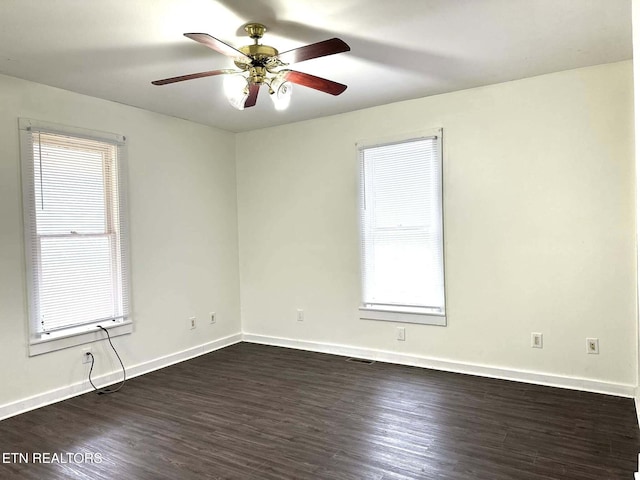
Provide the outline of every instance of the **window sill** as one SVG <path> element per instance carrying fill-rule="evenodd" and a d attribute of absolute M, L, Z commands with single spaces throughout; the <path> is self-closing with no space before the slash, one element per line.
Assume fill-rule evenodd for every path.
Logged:
<path fill-rule="evenodd" d="M 403 309 L 402 311 L 396 310 L 367 307 L 359 307 L 359 313 L 360 319 L 408 323 L 422 324 L 427 325 L 446 326 L 447 322 L 445 314 L 433 312 L 417 311 L 412 311 L 408 309 Z"/>
<path fill-rule="evenodd" d="M 29 347 L 29 356 L 34 356 L 75 346 L 105 339 L 106 337 L 105 333 L 95 325 L 85 326 L 67 329 L 43 335 L 37 338 L 32 338 Z M 125 321 L 116 323 L 112 322 L 104 322 L 103 327 L 109 330 L 109 335 L 112 337 L 133 333 L 133 324 L 130 319 Z"/>

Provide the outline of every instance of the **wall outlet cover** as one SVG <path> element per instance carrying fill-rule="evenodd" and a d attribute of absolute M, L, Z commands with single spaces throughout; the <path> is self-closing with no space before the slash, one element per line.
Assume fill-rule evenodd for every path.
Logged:
<path fill-rule="evenodd" d="M 587 353 L 590 354 L 599 354 L 599 339 L 597 338 L 587 338 L 586 341 Z"/>
<path fill-rule="evenodd" d="M 543 348 L 543 337 L 542 333 L 532 332 L 531 337 L 531 347 L 534 348 Z"/>
<path fill-rule="evenodd" d="M 90 347 L 86 347 L 82 349 L 82 363 L 85 364 L 91 363 L 92 357 L 89 353 L 92 353 L 92 349 Z"/>

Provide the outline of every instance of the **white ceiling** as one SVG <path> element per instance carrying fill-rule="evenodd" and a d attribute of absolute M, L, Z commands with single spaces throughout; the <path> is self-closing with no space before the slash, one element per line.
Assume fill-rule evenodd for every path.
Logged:
<path fill-rule="evenodd" d="M 631 0 L 214 0 L 0 0 L 0 73 L 21 78 L 186 119 L 236 132 L 303 120 L 404 100 L 580 67 L 631 59 Z M 287 112 L 276 112 L 264 88 L 260 93 L 257 106 L 240 112 L 229 106 L 222 92 L 222 77 L 211 77 L 162 86 L 151 86 L 151 80 L 234 66 L 230 59 L 181 35 L 186 32 L 204 32 L 237 47 L 251 43 L 241 27 L 251 21 L 263 22 L 269 28 L 262 42 L 283 51 L 337 36 L 349 44 L 352 51 L 296 64 L 295 69 L 347 84 L 349 89 L 337 97 L 295 85 L 291 105 Z"/>

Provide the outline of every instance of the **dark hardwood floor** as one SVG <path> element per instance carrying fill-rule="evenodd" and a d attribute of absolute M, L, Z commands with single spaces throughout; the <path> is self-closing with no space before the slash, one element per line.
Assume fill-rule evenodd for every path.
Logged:
<path fill-rule="evenodd" d="M 347 362 L 344 357 L 242 343 L 130 380 L 118 394 L 106 395 L 87 394 L 0 422 L 0 460 L 7 460 L 6 453 L 32 453 L 85 454 L 75 460 L 87 459 L 89 453 L 102 455 L 102 463 L 0 463 L 0 478 L 49 479 L 268 479 L 368 479 L 377 480 L 420 479 L 571 480 L 633 479 L 640 440 L 633 400 L 614 397 L 381 363 L 369 365 Z"/>

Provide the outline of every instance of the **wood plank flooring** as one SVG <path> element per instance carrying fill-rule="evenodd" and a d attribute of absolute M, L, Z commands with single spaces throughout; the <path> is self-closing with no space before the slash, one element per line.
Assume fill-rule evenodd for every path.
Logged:
<path fill-rule="evenodd" d="M 344 357 L 242 343 L 130 380 L 121 392 L 111 395 L 86 394 L 0 422 L 0 469 L 0 478 L 41 479 L 233 479 L 250 480 L 357 479 L 388 480 L 413 479 L 572 480 L 632 479 L 640 449 L 640 438 L 633 401 L 628 399 L 381 363 L 369 365 L 347 362 Z M 33 453 L 100 453 L 102 463 L 35 463 L 5 462 L 7 453 L 27 453 L 30 461 Z"/>

